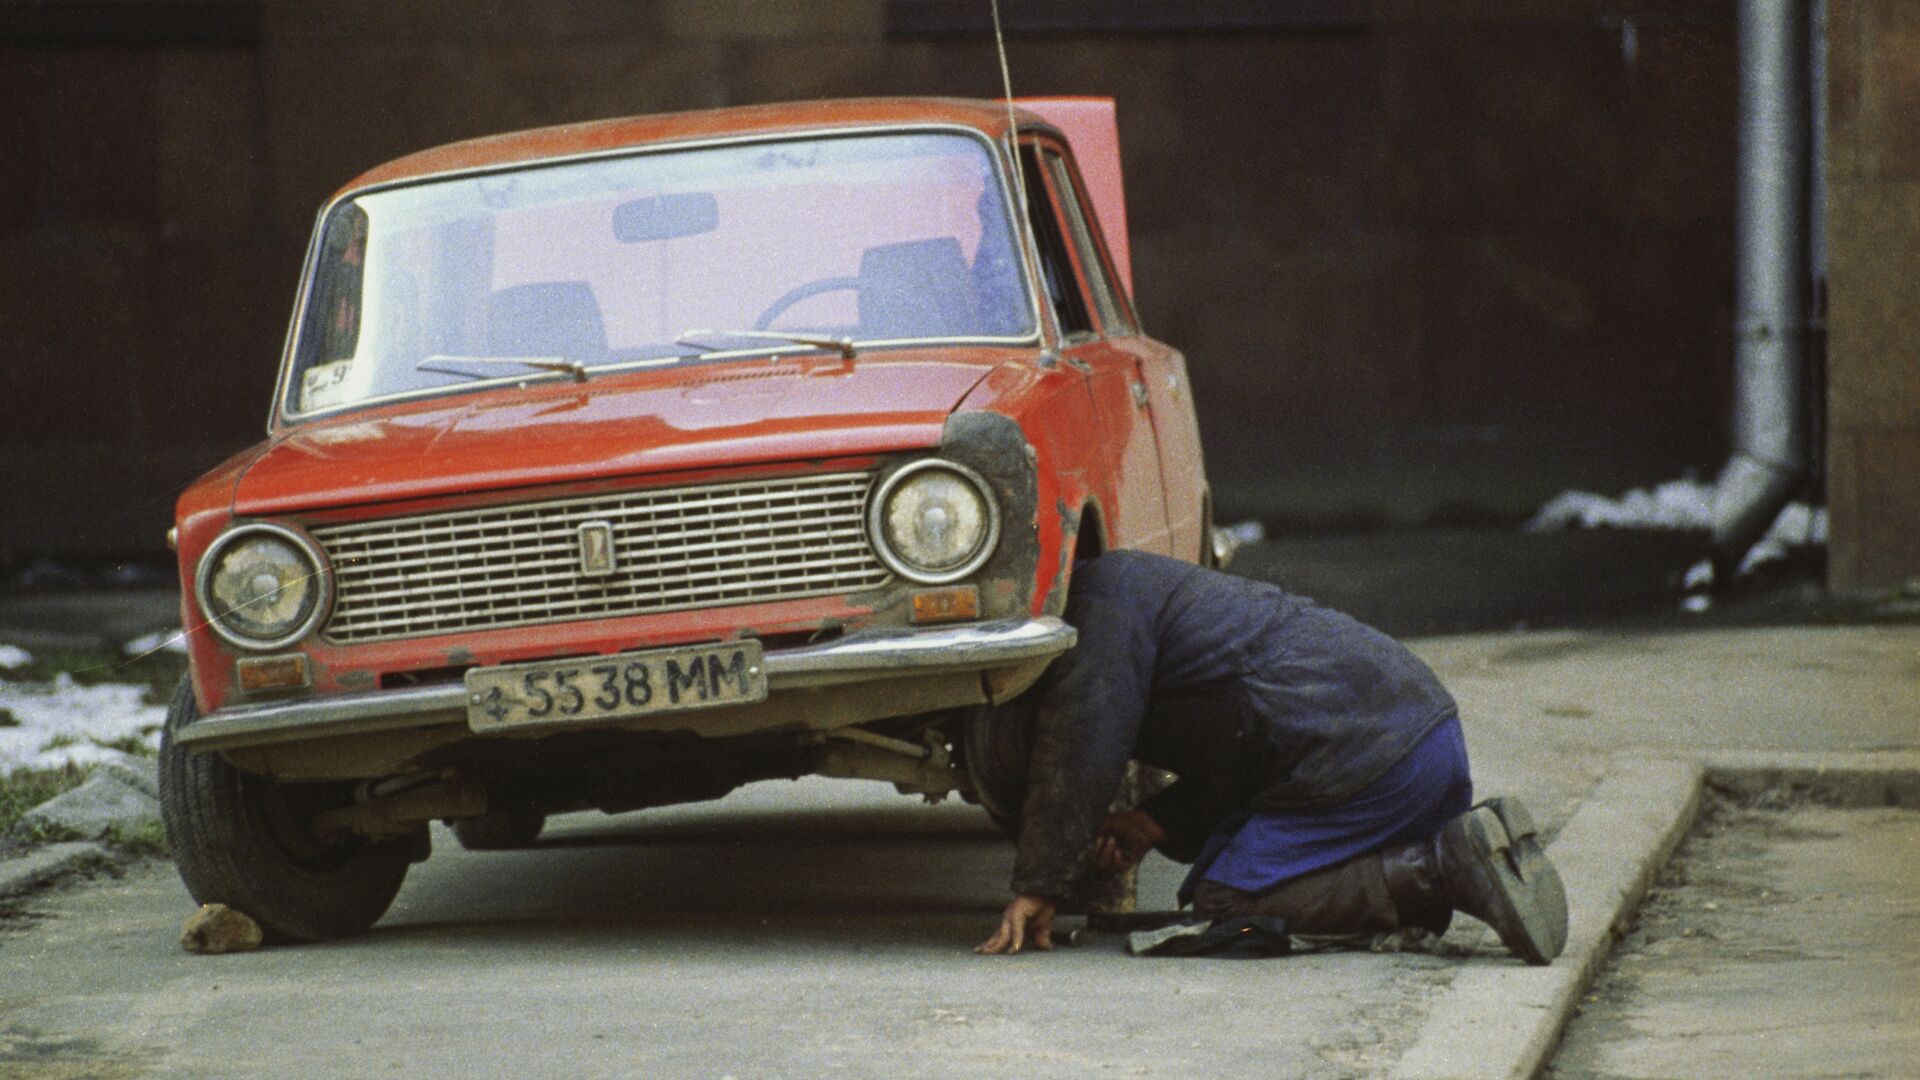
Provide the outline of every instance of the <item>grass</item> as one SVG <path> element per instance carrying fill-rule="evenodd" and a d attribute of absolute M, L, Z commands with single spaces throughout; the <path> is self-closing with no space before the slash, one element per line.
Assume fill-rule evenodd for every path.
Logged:
<path fill-rule="evenodd" d="M 59 842 L 82 838 L 65 829 L 38 825 L 16 832 L 20 819 L 36 806 L 84 783 L 95 770 L 95 766 L 70 764 L 54 769 L 18 769 L 0 778 L 0 843 L 9 840 L 30 844 Z M 102 839 L 106 844 L 126 854 L 165 857 L 170 855 L 161 821 L 149 819 L 136 824 L 111 826 Z"/>
<path fill-rule="evenodd" d="M 103 649 L 47 649 L 35 653 L 31 664 L 6 672 L 8 681 L 50 681 L 65 673 L 77 684 L 128 683 L 145 685 L 144 701 L 149 704 L 167 704 L 186 669 L 186 657 L 165 651 L 130 659 Z M 22 817 L 35 807 L 86 782 L 96 766 L 69 763 L 56 768 L 20 768 L 0 775 L 0 838 L 36 843 L 75 839 L 58 829 L 36 828 L 17 835 L 13 831 Z M 164 856 L 168 854 L 161 823 L 154 819 L 135 826 L 110 829 L 104 842 L 126 853 Z M 55 750 L 87 743 L 149 759 L 156 753 L 139 734 L 113 739 L 88 738 L 63 733 L 51 737 L 42 750 Z M 18 726 L 17 717 L 0 708 L 0 727 Z"/>
<path fill-rule="evenodd" d="M 134 826 L 110 826 L 105 841 L 117 849 L 130 854 L 170 857 L 171 852 L 167 844 L 163 824 L 157 818 L 146 820 Z"/>
<path fill-rule="evenodd" d="M 31 663 L 6 673 L 9 681 L 51 681 L 61 674 L 69 675 L 76 684 L 87 686 L 105 683 L 131 683 L 146 685 L 145 703 L 163 705 L 170 702 L 176 685 L 187 669 L 187 659 L 183 655 L 163 650 L 138 657 L 125 657 L 104 649 L 55 649 L 35 651 Z"/>
<path fill-rule="evenodd" d="M 83 783 L 94 770 L 94 766 L 69 764 L 57 768 L 43 769 L 16 769 L 0 778 L 0 837 L 9 834 L 22 816 L 38 805 Z M 44 840 L 61 838 L 35 836 L 27 839 Z"/>

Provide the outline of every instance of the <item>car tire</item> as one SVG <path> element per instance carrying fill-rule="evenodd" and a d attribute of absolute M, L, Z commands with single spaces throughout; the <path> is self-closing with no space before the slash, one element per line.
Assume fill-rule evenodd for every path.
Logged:
<path fill-rule="evenodd" d="M 199 715 L 190 681 L 183 678 L 170 705 L 159 755 L 159 791 L 165 835 L 183 882 L 196 903 L 222 903 L 256 920 L 271 941 L 315 941 L 357 934 L 372 926 L 389 908 L 418 850 L 418 836 L 373 840 L 364 837 L 320 838 L 304 827 L 316 812 L 352 801 L 348 785 L 331 783 L 283 784 L 236 768 L 217 753 L 191 753 L 176 743 L 176 733 Z"/>
<path fill-rule="evenodd" d="M 1017 840 L 1028 783 L 1032 742 L 1033 707 L 1024 700 L 1001 706 L 983 705 L 967 710 L 959 725 L 959 749 L 963 764 L 979 804 L 1001 830 Z"/>
<path fill-rule="evenodd" d="M 462 848 L 471 851 L 491 851 L 520 849 L 532 846 L 543 830 L 547 815 L 536 810 L 513 809 L 486 813 L 476 817 L 460 819 L 451 823 L 452 829 Z"/>

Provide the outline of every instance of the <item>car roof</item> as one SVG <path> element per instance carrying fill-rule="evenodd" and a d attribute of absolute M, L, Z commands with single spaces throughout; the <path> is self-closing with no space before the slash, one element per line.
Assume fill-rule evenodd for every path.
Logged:
<path fill-rule="evenodd" d="M 619 150 L 630 147 L 750 134 L 876 126 L 953 125 L 976 129 L 996 138 L 1004 136 L 1009 118 L 1005 102 L 956 98 L 904 97 L 792 102 L 607 119 L 505 133 L 447 144 L 404 156 L 367 171 L 342 188 L 335 197 L 368 187 L 434 175 Z M 1047 127 L 1037 116 L 1016 109 L 1021 129 Z"/>

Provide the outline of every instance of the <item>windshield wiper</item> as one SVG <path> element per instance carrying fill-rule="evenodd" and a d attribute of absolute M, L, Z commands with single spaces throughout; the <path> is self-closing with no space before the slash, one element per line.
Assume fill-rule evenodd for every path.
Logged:
<path fill-rule="evenodd" d="M 814 334 L 748 330 L 690 329 L 681 333 L 675 340 L 675 344 L 686 345 L 699 345 L 699 339 L 732 338 L 775 340 L 837 351 L 843 358 L 851 360 L 855 357 L 855 344 L 851 338 Z"/>
<path fill-rule="evenodd" d="M 426 357 L 415 365 L 415 370 L 479 377 L 478 373 L 440 366 L 429 366 L 448 363 L 471 364 L 508 364 L 571 375 L 576 382 L 583 383 L 587 381 L 587 367 L 580 362 L 558 357 L 502 357 L 435 354 Z"/>

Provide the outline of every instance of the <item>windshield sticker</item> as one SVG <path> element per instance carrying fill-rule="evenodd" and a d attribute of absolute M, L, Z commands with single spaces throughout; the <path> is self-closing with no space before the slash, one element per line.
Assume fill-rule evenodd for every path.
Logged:
<path fill-rule="evenodd" d="M 341 360 L 317 365 L 307 370 L 303 376 L 300 402 L 301 412 L 331 407 L 351 400 L 353 395 L 348 391 L 353 365 L 352 360 Z"/>

